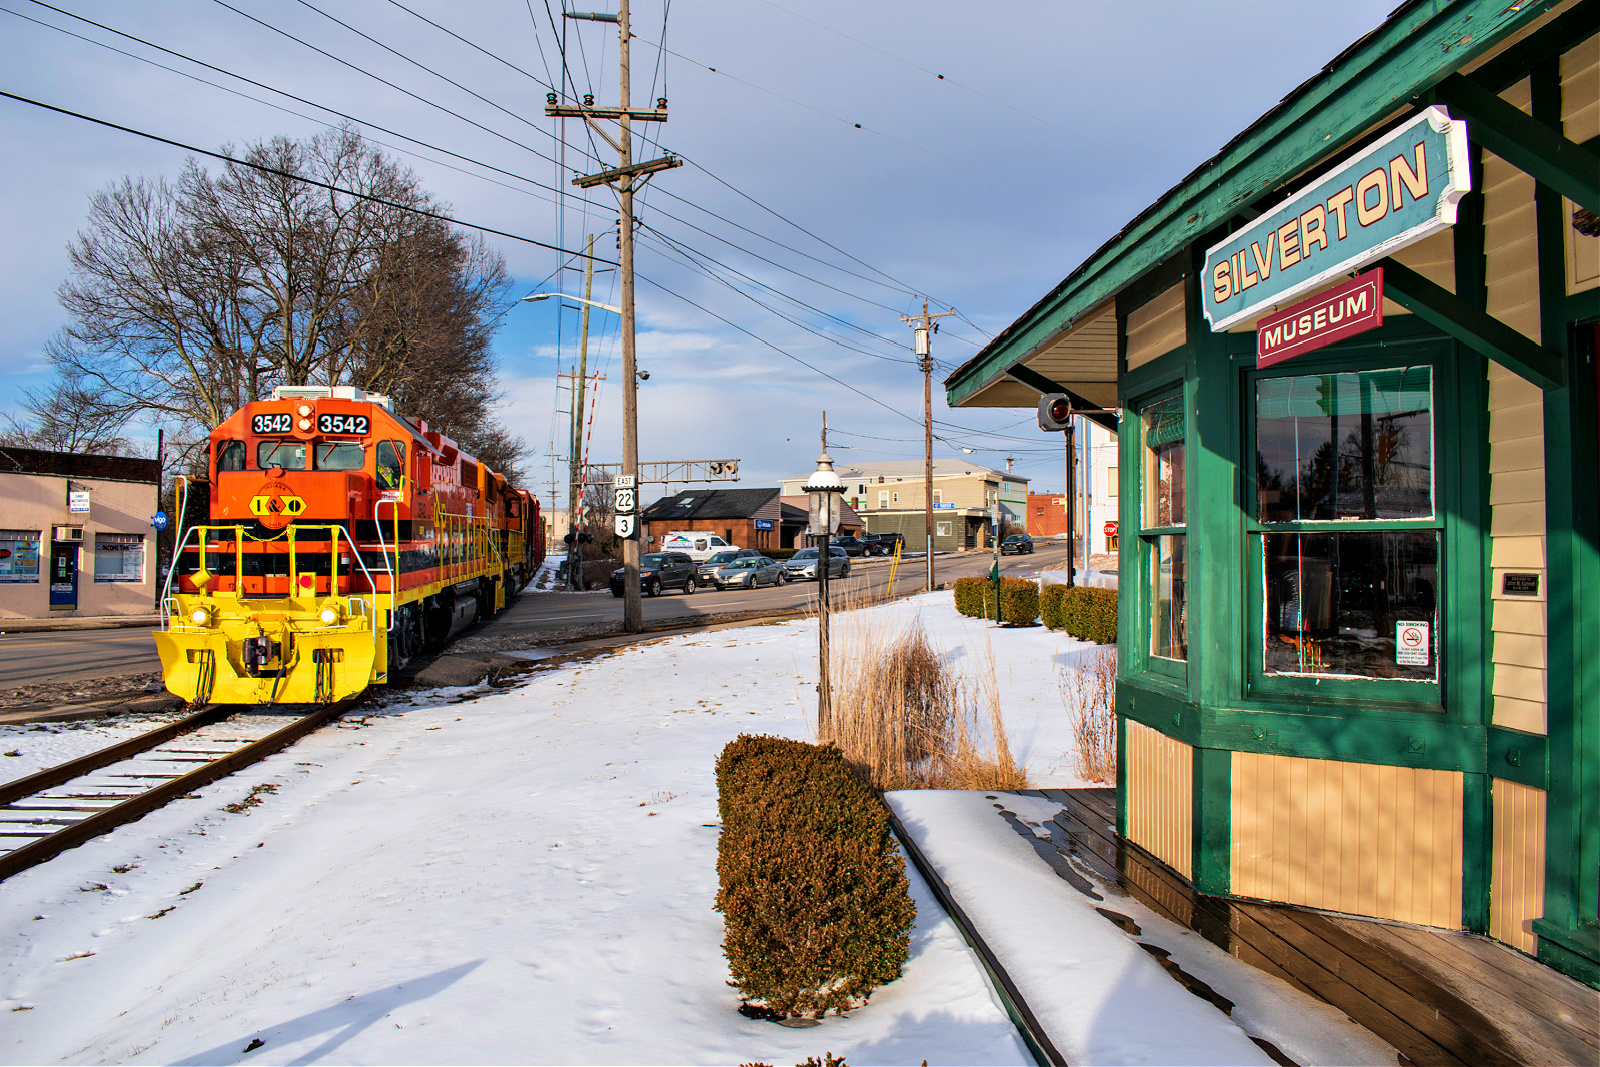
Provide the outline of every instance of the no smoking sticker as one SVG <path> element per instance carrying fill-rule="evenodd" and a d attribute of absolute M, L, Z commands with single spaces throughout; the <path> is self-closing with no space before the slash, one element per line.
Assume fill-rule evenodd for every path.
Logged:
<path fill-rule="evenodd" d="M 1429 623 L 1424 621 L 1410 621 L 1398 620 L 1396 624 L 1396 662 L 1400 665 L 1428 667 L 1430 661 Z"/>

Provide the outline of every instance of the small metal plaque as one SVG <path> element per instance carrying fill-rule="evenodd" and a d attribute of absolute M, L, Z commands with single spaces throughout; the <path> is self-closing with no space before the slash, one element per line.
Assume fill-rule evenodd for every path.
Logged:
<path fill-rule="evenodd" d="M 1504 596 L 1522 596 L 1535 597 L 1539 596 L 1540 575 L 1536 573 L 1505 573 L 1503 577 L 1502 592 Z"/>

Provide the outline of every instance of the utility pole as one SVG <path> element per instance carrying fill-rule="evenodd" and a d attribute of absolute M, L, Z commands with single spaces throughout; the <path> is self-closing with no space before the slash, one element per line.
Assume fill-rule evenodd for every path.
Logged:
<path fill-rule="evenodd" d="M 594 268 L 593 251 L 595 236 L 589 234 L 586 252 L 584 302 L 582 306 L 579 364 L 574 380 L 569 461 L 570 482 L 569 505 L 569 531 L 573 538 L 568 557 L 568 588 L 580 591 L 584 590 L 581 535 L 584 486 L 583 447 L 582 441 L 586 378 L 586 360 L 589 329 Z"/>
<path fill-rule="evenodd" d="M 1070 419 L 1064 432 L 1065 454 L 1065 491 L 1067 528 L 1068 566 L 1068 586 L 1076 585 L 1074 540 L 1075 530 L 1075 451 L 1074 446 L 1075 434 Z"/>
<path fill-rule="evenodd" d="M 915 352 L 919 358 L 924 379 L 925 437 L 925 509 L 926 589 L 931 592 L 934 588 L 934 547 L 932 426 L 931 409 L 931 334 L 937 329 L 936 320 L 955 313 L 950 311 L 930 315 L 928 302 L 924 300 L 922 314 L 918 316 L 901 316 L 903 322 L 915 329 Z"/>
<path fill-rule="evenodd" d="M 630 95 L 630 0 L 619 0 L 618 14 L 565 12 L 564 17 L 590 21 L 617 23 L 619 35 L 619 107 L 595 107 L 589 95 L 580 107 L 559 105 L 557 93 L 547 93 L 546 115 L 557 117 L 579 117 L 618 151 L 619 167 L 572 180 L 580 189 L 615 183 L 620 203 L 619 235 L 621 290 L 621 325 L 623 368 L 623 442 L 622 475 L 637 484 L 638 462 L 636 349 L 635 345 L 634 194 L 653 172 L 681 166 L 683 162 L 672 156 L 637 164 L 632 159 L 631 121 L 666 121 L 666 98 L 659 98 L 655 109 L 632 109 Z M 618 534 L 622 537 L 625 574 L 623 628 L 628 633 L 642 630 L 642 602 L 639 582 L 640 534 L 635 514 L 618 517 Z M 602 119 L 618 122 L 619 136 L 614 138 L 599 124 Z"/>

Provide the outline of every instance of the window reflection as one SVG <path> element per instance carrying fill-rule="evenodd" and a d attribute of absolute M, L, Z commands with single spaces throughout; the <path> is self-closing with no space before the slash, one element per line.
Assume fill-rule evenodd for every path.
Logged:
<path fill-rule="evenodd" d="M 1181 526 L 1185 524 L 1185 447 L 1183 399 L 1181 393 L 1146 406 L 1142 415 L 1145 450 L 1144 490 L 1145 498 L 1143 526 L 1149 528 Z"/>
<path fill-rule="evenodd" d="M 306 456 L 307 450 L 305 444 L 287 440 L 266 440 L 258 443 L 257 452 L 257 467 L 262 470 L 269 470 L 275 467 L 287 470 L 306 470 Z"/>
<path fill-rule="evenodd" d="M 1431 367 L 1412 367 L 1377 371 L 1264 379 L 1256 383 L 1258 520 L 1272 522 L 1424 518 L 1432 516 Z"/>
<path fill-rule="evenodd" d="M 1187 660 L 1186 580 L 1186 537 L 1182 535 L 1163 535 L 1151 539 L 1151 602 L 1153 606 L 1150 655 L 1158 657 L 1179 660 Z"/>

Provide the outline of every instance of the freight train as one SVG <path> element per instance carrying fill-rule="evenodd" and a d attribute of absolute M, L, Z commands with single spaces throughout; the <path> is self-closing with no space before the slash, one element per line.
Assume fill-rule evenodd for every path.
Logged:
<path fill-rule="evenodd" d="M 538 501 L 418 419 L 395 412 L 389 398 L 350 387 L 282 386 L 268 400 L 247 404 L 215 428 L 208 439 L 208 483 L 179 479 L 179 494 L 206 492 L 206 521 L 180 528 L 162 597 L 162 626 L 154 633 L 167 690 L 193 703 L 331 703 L 383 682 L 421 651 L 440 647 L 462 629 L 499 611 L 530 581 L 544 559 L 543 522 Z"/>

